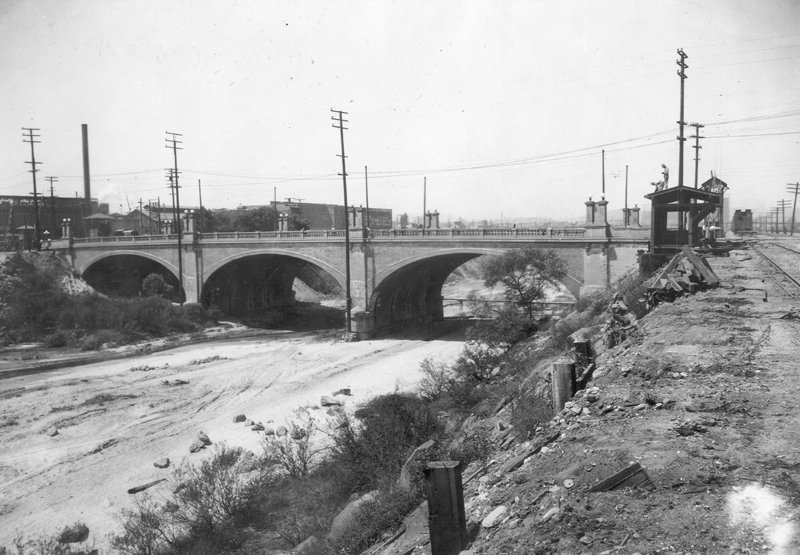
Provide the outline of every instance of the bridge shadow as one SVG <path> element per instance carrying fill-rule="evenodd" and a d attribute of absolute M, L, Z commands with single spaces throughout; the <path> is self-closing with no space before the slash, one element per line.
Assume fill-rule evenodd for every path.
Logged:
<path fill-rule="evenodd" d="M 302 302 L 296 302 L 291 305 L 280 307 L 274 307 L 251 312 L 239 316 L 238 320 L 250 327 L 265 329 L 278 329 L 294 331 L 304 331 L 338 329 L 344 329 L 345 319 L 344 311 L 340 308 L 324 306 L 316 303 Z"/>

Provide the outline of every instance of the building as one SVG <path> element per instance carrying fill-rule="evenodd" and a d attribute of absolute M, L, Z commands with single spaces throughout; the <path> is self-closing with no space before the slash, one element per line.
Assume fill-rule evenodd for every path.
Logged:
<path fill-rule="evenodd" d="M 284 202 L 273 202 L 269 204 L 280 213 L 293 215 L 307 222 L 310 230 L 345 229 L 345 209 L 343 205 L 295 202 L 288 201 Z M 351 206 L 351 213 L 350 226 L 361 227 L 362 218 L 368 218 L 367 228 L 375 229 L 392 229 L 392 209 L 370 207 L 368 211 L 362 207 L 356 208 Z"/>
<path fill-rule="evenodd" d="M 72 234 L 78 236 L 86 235 L 88 229 L 83 218 L 95 213 L 108 213 L 108 206 L 104 204 L 98 204 L 97 200 L 74 197 L 58 197 L 40 196 L 38 203 L 39 228 L 42 235 L 46 232 L 50 239 L 57 239 L 61 237 L 63 228 L 62 222 L 67 218 L 70 222 Z M 28 234 L 32 239 L 36 222 L 35 206 L 32 196 L 15 196 L 5 195 L 0 197 L 0 239 L 5 243 L 14 243 L 16 237 L 22 241 L 22 236 Z M 18 248 L 28 248 L 25 244 Z"/>

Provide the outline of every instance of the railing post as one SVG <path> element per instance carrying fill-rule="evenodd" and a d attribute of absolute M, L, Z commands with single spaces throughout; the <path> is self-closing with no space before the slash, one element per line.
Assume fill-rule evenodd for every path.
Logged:
<path fill-rule="evenodd" d="M 429 517 L 429 532 L 432 555 L 458 555 L 468 544 L 461 472 L 462 468 L 459 461 L 431 461 L 425 471 L 426 489 Z"/>

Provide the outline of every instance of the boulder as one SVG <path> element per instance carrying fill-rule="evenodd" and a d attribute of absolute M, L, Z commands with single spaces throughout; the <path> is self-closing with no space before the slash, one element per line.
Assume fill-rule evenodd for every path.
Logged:
<path fill-rule="evenodd" d="M 162 457 L 153 462 L 153 466 L 160 469 L 167 468 L 170 466 L 170 459 L 166 457 Z"/>
<path fill-rule="evenodd" d="M 203 443 L 200 439 L 196 439 L 190 446 L 189 449 L 190 453 L 195 453 L 205 448 L 207 444 Z"/>
<path fill-rule="evenodd" d="M 206 433 L 201 431 L 198 435 L 197 439 L 205 445 L 210 445 L 212 442 Z"/>
<path fill-rule="evenodd" d="M 349 502 L 334 518 L 331 525 L 328 537 L 334 540 L 340 537 L 347 532 L 349 526 L 359 510 L 366 504 L 376 500 L 378 496 L 378 491 L 374 490 L 363 495 Z"/>
<path fill-rule="evenodd" d="M 491 528 L 499 524 L 505 515 L 508 509 L 505 505 L 500 505 L 490 512 L 483 520 L 481 524 L 483 528 Z"/>
<path fill-rule="evenodd" d="M 321 397 L 320 404 L 322 407 L 341 406 L 343 405 L 343 401 L 334 398 L 326 395 Z"/>
<path fill-rule="evenodd" d="M 312 535 L 302 542 L 293 548 L 292 553 L 300 555 L 304 555 L 318 552 L 320 545 L 320 541 L 316 537 Z"/>
<path fill-rule="evenodd" d="M 275 433 L 278 437 L 282 437 L 287 435 L 288 434 L 288 430 L 285 426 L 281 425 L 276 428 Z"/>
<path fill-rule="evenodd" d="M 233 422 L 236 423 L 244 422 L 247 420 L 245 415 L 243 414 L 239 414 L 234 417 Z"/>
<path fill-rule="evenodd" d="M 293 427 L 291 431 L 291 438 L 296 441 L 298 441 L 306 437 L 306 430 L 302 428 L 297 427 Z"/>
<path fill-rule="evenodd" d="M 258 422 L 253 425 L 252 425 L 251 429 L 254 431 L 263 431 L 265 430 L 265 426 L 260 422 Z"/>
<path fill-rule="evenodd" d="M 80 522 L 76 522 L 72 526 L 68 526 L 63 529 L 59 535 L 58 539 L 58 543 L 64 544 L 85 542 L 89 535 L 89 528 L 84 524 Z"/>

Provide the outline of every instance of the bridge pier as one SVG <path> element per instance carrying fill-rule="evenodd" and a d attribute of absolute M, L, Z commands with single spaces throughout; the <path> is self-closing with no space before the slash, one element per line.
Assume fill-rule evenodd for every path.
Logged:
<path fill-rule="evenodd" d="M 185 232 L 182 238 L 182 250 L 181 255 L 182 259 L 183 273 L 184 303 L 200 303 L 201 293 L 203 281 L 203 264 L 202 249 L 197 248 L 197 234 L 193 232 Z"/>

